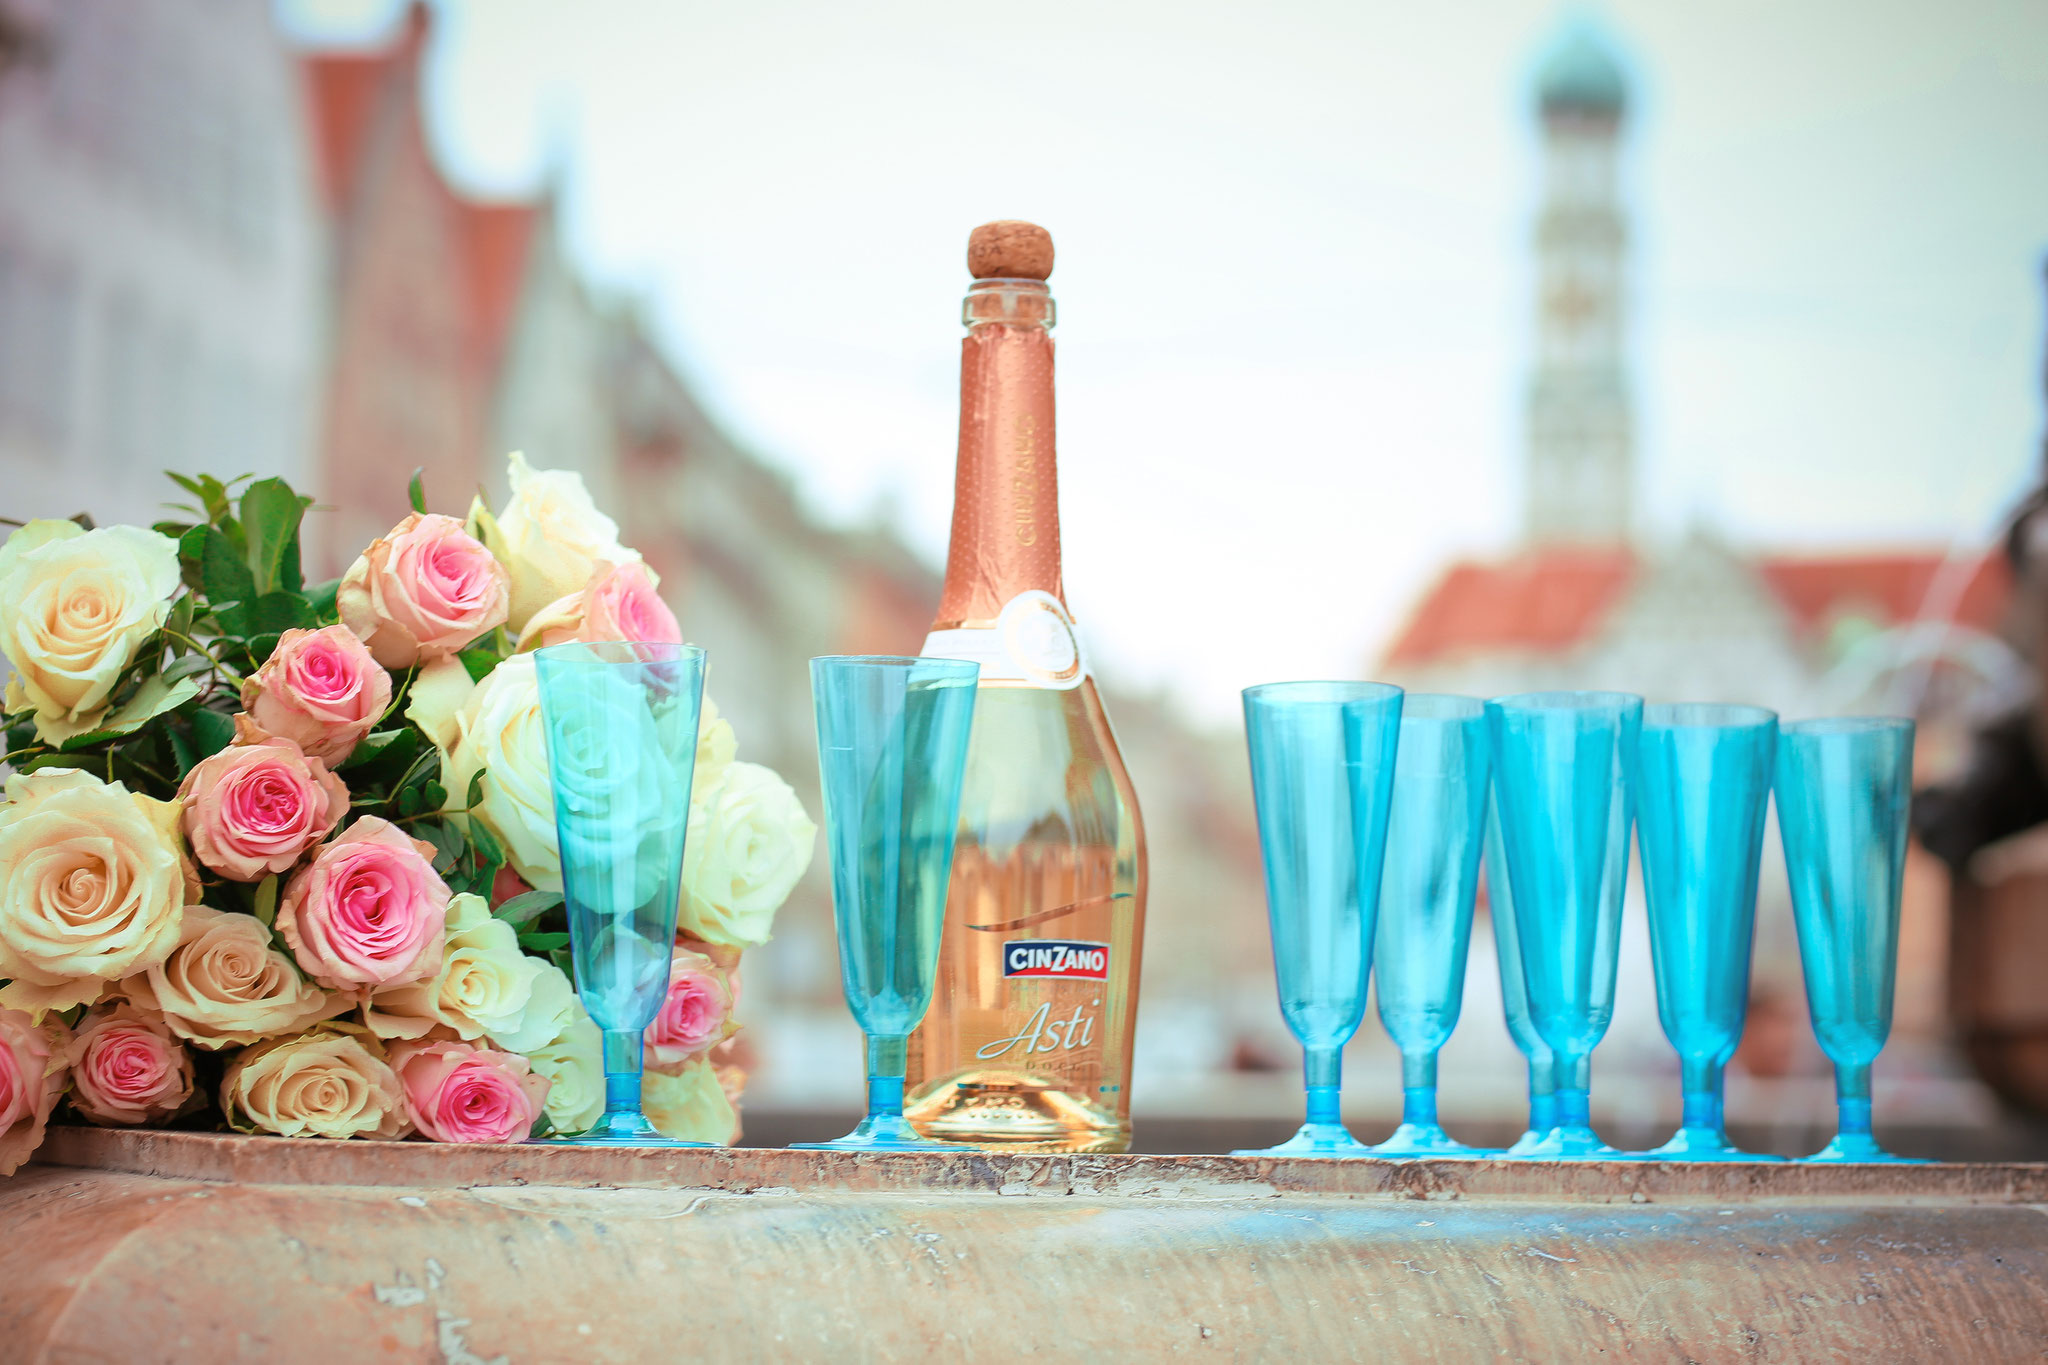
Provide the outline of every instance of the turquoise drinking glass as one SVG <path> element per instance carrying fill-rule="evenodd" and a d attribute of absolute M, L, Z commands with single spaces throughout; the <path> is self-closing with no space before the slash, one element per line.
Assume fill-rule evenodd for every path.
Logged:
<path fill-rule="evenodd" d="M 1381 1157 L 1464 1157 L 1497 1155 L 1456 1142 L 1442 1129 L 1437 1117 L 1437 1057 L 1459 1020 L 1488 806 L 1491 753 L 1483 702 L 1473 698 L 1409 693 L 1403 698 L 1373 959 L 1379 1018 L 1402 1053 L 1403 1115 L 1399 1128 L 1371 1151 Z"/>
<path fill-rule="evenodd" d="M 589 1132 L 562 1141 L 592 1145 L 709 1146 L 664 1138 L 641 1109 L 642 1041 L 667 992 L 671 965 L 706 656 L 697 646 L 624 641 L 564 644 L 538 650 L 535 657 L 577 991 L 602 1035 L 607 1100 L 603 1116 Z"/>
<path fill-rule="evenodd" d="M 1277 983 L 1283 1019 L 1304 1048 L 1307 1120 L 1293 1139 L 1270 1149 L 1237 1151 L 1235 1155 L 1360 1156 L 1372 1154 L 1344 1128 L 1340 1113 L 1341 1051 L 1364 1017 L 1403 697 L 1398 686 L 1357 682 L 1290 682 L 1248 688 L 1243 694 L 1247 742 L 1264 867 Z"/>
<path fill-rule="evenodd" d="M 811 667 L 825 822 L 843 986 L 849 1008 L 866 1037 L 867 1112 L 851 1134 L 833 1141 L 792 1146 L 857 1150 L 960 1150 L 919 1136 L 902 1114 L 908 1040 L 929 1007 L 934 989 L 966 756 L 980 671 L 976 663 L 936 658 L 852 656 L 814 658 Z"/>
<path fill-rule="evenodd" d="M 1885 1162 L 1906 1161 L 1883 1150 L 1872 1136 L 1870 1070 L 1889 1035 L 1893 1005 L 1915 728 L 1910 718 L 1852 717 L 1793 722 L 1783 727 L 1776 757 L 1776 795 L 1810 1014 L 1821 1047 L 1836 1066 L 1839 1133 L 1812 1161 Z"/>
<path fill-rule="evenodd" d="M 1554 1057 L 1537 1031 L 1530 1011 L 1514 908 L 1513 894 L 1501 838 L 1497 792 L 1490 793 L 1485 841 L 1485 860 L 1489 911 L 1493 929 L 1505 1021 L 1511 1039 L 1528 1061 L 1529 1117 L 1527 1130 L 1506 1152 L 1516 1158 L 1534 1153 L 1556 1124 Z"/>
<path fill-rule="evenodd" d="M 1554 1056 L 1556 1125 L 1527 1156 L 1570 1158 L 1611 1158 L 1623 1155 L 1601 1141 L 1589 1123 L 1590 1056 L 1611 1022 L 1634 800 L 1633 772 L 1643 706 L 1640 696 L 1606 692 L 1549 692 L 1496 699 L 1487 705 L 1495 759 L 1495 783 L 1531 1021 Z"/>
<path fill-rule="evenodd" d="M 1680 1130 L 1648 1155 L 1680 1160 L 1779 1160 L 1743 1152 L 1727 1140 L 1723 1109 L 1723 1072 L 1742 1036 L 1748 998 L 1758 877 L 1777 737 L 1777 716 L 1768 710 L 1745 706 L 1681 704 L 1645 708 L 1637 759 L 1637 836 L 1646 895 L 1660 1021 L 1681 1063 L 1683 1106 Z"/>

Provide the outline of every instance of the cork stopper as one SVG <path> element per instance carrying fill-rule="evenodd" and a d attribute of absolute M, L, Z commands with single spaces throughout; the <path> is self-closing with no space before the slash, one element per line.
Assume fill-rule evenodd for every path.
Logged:
<path fill-rule="evenodd" d="M 1042 227 L 1020 220 L 999 220 L 976 227 L 970 235 L 967 254 L 968 269 L 975 279 L 1004 278 L 1047 280 L 1053 269 L 1054 251 L 1050 234 Z"/>

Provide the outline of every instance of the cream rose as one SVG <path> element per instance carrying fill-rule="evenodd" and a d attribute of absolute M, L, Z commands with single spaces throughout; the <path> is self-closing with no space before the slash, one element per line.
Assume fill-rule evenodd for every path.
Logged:
<path fill-rule="evenodd" d="M 673 1073 L 649 1071 L 642 1076 L 642 1109 L 656 1129 L 665 1136 L 682 1141 L 697 1141 L 728 1145 L 737 1139 L 739 1128 L 739 1116 L 715 1067 L 708 1061 L 699 1061 Z"/>
<path fill-rule="evenodd" d="M 574 1003 L 573 1018 L 560 1035 L 543 1046 L 526 1054 L 533 1071 L 550 1081 L 545 1110 L 556 1132 L 567 1134 L 581 1133 L 593 1127 L 603 1115 L 606 1098 L 606 1082 L 602 1062 L 602 1033 L 578 1002 Z"/>
<path fill-rule="evenodd" d="M 65 1054 L 71 1075 L 73 1105 L 82 1116 L 97 1124 L 131 1126 L 170 1118 L 192 1105 L 194 1083 L 192 1059 L 163 1021 L 124 1003 L 87 1014 L 72 1035 Z"/>
<path fill-rule="evenodd" d="M 706 691 L 701 700 L 699 735 L 692 784 L 693 802 L 716 791 L 736 756 L 736 738 L 730 722 L 723 718 L 713 698 Z"/>
<path fill-rule="evenodd" d="M 480 684 L 472 685 L 459 662 L 451 660 L 422 671 L 406 712 L 436 744 L 442 755 L 443 782 L 452 808 L 462 805 L 475 772 L 485 771 L 478 806 L 469 814 L 483 821 L 504 846 L 513 871 L 536 889 L 562 889 L 552 792 L 535 665 L 531 655 L 518 655 L 499 664 Z"/>
<path fill-rule="evenodd" d="M 579 474 L 571 470 L 533 470 L 519 451 L 509 455 L 510 502 L 494 520 L 480 503 L 471 510 L 471 528 L 506 568 L 511 580 L 509 628 L 517 635 L 544 606 L 587 587 L 599 566 L 636 562 L 642 557 L 620 544 L 617 523 L 597 510 Z"/>
<path fill-rule="evenodd" d="M 571 1020 L 575 992 L 565 976 L 553 964 L 522 952 L 515 927 L 494 917 L 483 897 L 466 893 L 453 897 L 448 910 L 446 944 L 441 968 L 435 976 L 405 986 L 375 991 L 370 998 L 369 1025 L 379 1036 L 418 1039 L 437 1024 L 451 1029 L 464 1041 L 485 1037 L 504 1050 L 524 1054 L 558 1036 Z"/>
<path fill-rule="evenodd" d="M 161 963 L 178 943 L 186 900 L 198 894 L 179 834 L 177 806 L 139 795 L 78 770 L 52 768 L 8 777 L 0 813 L 0 977 L 12 978 L 0 992 L 0 1006 L 40 1012 L 91 1003 L 101 997 L 105 983 Z"/>
<path fill-rule="evenodd" d="M 30 1157 L 42 1141 L 49 1118 L 67 1085 L 66 1048 L 68 1032 L 60 1020 L 52 1018 L 39 1025 L 26 1012 L 0 1009 L 0 1176 L 12 1175 Z"/>
<path fill-rule="evenodd" d="M 701 804 L 693 800 L 686 846 L 678 927 L 682 932 L 711 944 L 740 948 L 767 942 L 775 915 L 810 864 L 817 830 L 791 788 L 772 770 L 751 763 L 733 762 L 719 786 Z"/>
<path fill-rule="evenodd" d="M 38 736 L 53 744 L 93 729 L 104 715 L 111 690 L 144 642 L 164 624 L 180 580 L 176 543 L 161 534 L 123 525 L 87 531 L 72 521 L 34 520 L 17 530 L 0 547 L 0 650 L 15 668 L 5 696 L 8 711 L 35 709 Z"/>
<path fill-rule="evenodd" d="M 140 1007 L 161 1014 L 173 1034 L 201 1048 L 211 1050 L 252 1044 L 270 1037 L 297 1032 L 347 1009 L 348 998 L 327 992 L 300 974 L 289 957 L 274 945 L 269 929 L 252 916 L 193 904 L 185 908 L 179 941 L 165 961 L 121 982 L 120 992 Z"/>
<path fill-rule="evenodd" d="M 221 1084 L 221 1107 L 230 1125 L 243 1132 L 262 1131 L 290 1137 L 397 1139 L 410 1131 L 403 1091 L 391 1066 L 356 1037 L 338 1027 L 320 1029 L 255 1045 L 236 1057 Z"/>

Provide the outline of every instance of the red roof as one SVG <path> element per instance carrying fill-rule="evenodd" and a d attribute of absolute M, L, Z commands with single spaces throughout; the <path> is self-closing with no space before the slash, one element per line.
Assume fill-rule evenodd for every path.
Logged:
<path fill-rule="evenodd" d="M 332 214 L 348 201 L 360 155 L 393 52 L 369 54 L 319 54 L 303 59 L 318 173 L 325 206 Z"/>
<path fill-rule="evenodd" d="M 1386 657 L 1388 664 L 1415 665 L 1454 653 L 1544 653 L 1562 651 L 1587 636 L 1617 602 L 1637 568 L 1633 554 L 1625 550 L 1554 549 L 1532 552 L 1500 564 L 1462 562 L 1452 565 L 1421 602 Z"/>
<path fill-rule="evenodd" d="M 522 294 L 529 245 L 538 208 L 530 203 L 481 203 L 457 199 L 460 245 L 469 279 L 473 333 L 482 363 L 494 370 L 499 360 Z"/>
<path fill-rule="evenodd" d="M 1458 654 L 1539 654 L 1563 652 L 1589 638 L 1617 605 L 1639 566 L 1628 550 L 1553 549 L 1529 552 L 1502 563 L 1462 562 L 1452 565 L 1424 597 L 1384 659 L 1389 665 L 1418 665 Z M 1996 627 L 2012 589 L 2005 559 L 1995 554 L 1951 565 L 1940 552 L 1765 558 L 1753 565 L 1804 633 L 1824 630 L 1843 613 L 1868 614 L 1886 625 L 1928 616 L 1986 630 Z"/>

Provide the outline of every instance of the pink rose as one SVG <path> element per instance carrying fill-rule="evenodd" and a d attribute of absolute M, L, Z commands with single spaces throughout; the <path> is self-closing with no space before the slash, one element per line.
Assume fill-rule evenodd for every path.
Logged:
<path fill-rule="evenodd" d="M 365 816 L 325 847 L 285 885 L 275 925 L 309 977 L 333 990 L 354 991 L 409 982 L 433 975 L 439 969 L 450 890 L 432 868 L 433 846 L 409 837 L 386 820 Z"/>
<path fill-rule="evenodd" d="M 73 1087 L 73 1104 L 85 1118 L 103 1125 L 135 1125 L 173 1116 L 187 1106 L 193 1095 L 193 1069 L 191 1058 L 162 1022 L 126 1004 L 89 1013 L 74 1033 L 65 1052 Z"/>
<path fill-rule="evenodd" d="M 392 680 L 361 640 L 345 625 L 336 624 L 319 630 L 294 629 L 284 633 L 269 658 L 243 685 L 242 704 L 260 730 L 297 742 L 306 753 L 331 765 L 340 764 L 383 715 L 392 697 Z"/>
<path fill-rule="evenodd" d="M 394 670 L 450 654 L 507 621 L 510 583 L 506 569 L 456 520 L 448 516 L 413 514 L 365 550 L 346 574 L 338 590 L 337 603 L 344 623 L 368 645 L 374 659 Z"/>
<path fill-rule="evenodd" d="M 524 1057 L 451 1040 L 393 1044 L 388 1053 L 403 1090 L 407 1113 L 416 1127 L 430 1139 L 445 1142 L 520 1142 L 527 1138 L 543 1110 L 551 1082 L 533 1071 Z"/>
<path fill-rule="evenodd" d="M 636 561 L 617 565 L 601 564 L 583 591 L 562 597 L 542 608 L 529 621 L 518 639 L 518 651 L 568 642 L 621 640 L 681 644 L 682 631 L 675 615 L 658 594 L 654 576 L 644 563 Z"/>
<path fill-rule="evenodd" d="M 262 735 L 246 714 L 238 718 L 238 742 L 202 761 L 187 776 L 179 792 L 183 825 L 194 854 L 204 865 L 232 881 L 255 882 L 268 874 L 287 872 L 305 851 L 329 835 L 348 811 L 349 796 L 345 786 L 318 758 L 310 758 L 290 739 Z"/>
<path fill-rule="evenodd" d="M 41 1142 L 50 1115 L 65 1088 L 64 1025 L 54 1017 L 39 1027 L 26 1012 L 0 1009 L 0 1176 L 10 1175 L 29 1158 Z"/>
<path fill-rule="evenodd" d="M 668 1067 L 680 1066 L 701 1057 L 730 1033 L 729 1021 L 737 1000 L 737 975 L 708 956 L 679 946 L 674 955 L 667 994 L 653 1023 L 645 1031 L 649 1066 Z"/>

